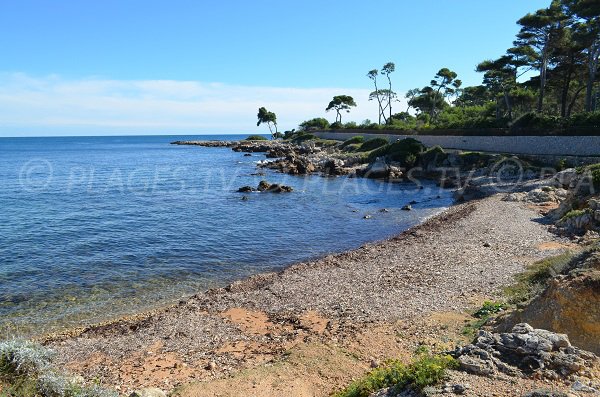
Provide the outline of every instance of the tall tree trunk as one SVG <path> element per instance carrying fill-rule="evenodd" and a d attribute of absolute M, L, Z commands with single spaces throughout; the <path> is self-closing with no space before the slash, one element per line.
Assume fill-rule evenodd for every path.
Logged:
<path fill-rule="evenodd" d="M 389 85 L 388 102 L 389 112 L 389 116 L 388 120 L 391 121 L 392 117 L 392 108 L 391 104 L 392 96 L 392 86 L 391 79 L 389 76 L 389 72 L 387 75 Z"/>
<path fill-rule="evenodd" d="M 600 53 L 600 39 L 597 39 L 594 44 L 590 47 L 588 57 L 588 76 L 586 89 L 585 108 L 586 112 L 592 111 L 592 105 L 593 87 L 595 82 L 595 78 L 598 70 L 598 66 Z"/>
<path fill-rule="evenodd" d="M 567 109 L 566 117 L 570 117 L 572 112 L 572 110 L 580 93 L 582 92 L 585 87 L 585 86 L 582 85 L 574 94 L 571 100 Z"/>
<path fill-rule="evenodd" d="M 537 111 L 538 113 L 542 112 L 544 99 L 547 74 L 548 59 L 547 52 L 546 48 L 543 49 L 542 55 L 540 71 L 540 89 L 537 107 Z"/>
<path fill-rule="evenodd" d="M 566 117 L 567 110 L 567 106 L 569 90 L 574 70 L 574 56 L 571 56 L 569 68 L 564 81 L 561 97 L 561 117 Z"/>
<path fill-rule="evenodd" d="M 378 124 L 382 125 L 381 124 L 382 113 L 383 113 L 381 100 L 378 89 L 376 77 L 373 79 L 375 88 L 376 98 L 378 102 L 379 113 L 378 118 Z"/>

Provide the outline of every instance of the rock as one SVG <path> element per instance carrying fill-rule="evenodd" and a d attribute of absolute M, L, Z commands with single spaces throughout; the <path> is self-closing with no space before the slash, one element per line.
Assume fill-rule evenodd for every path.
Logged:
<path fill-rule="evenodd" d="M 454 384 L 452 388 L 453 392 L 456 394 L 462 395 L 463 394 L 466 392 L 467 388 L 465 385 L 459 384 Z"/>
<path fill-rule="evenodd" d="M 210 361 L 205 368 L 208 370 L 213 371 L 215 371 L 217 369 L 217 365 L 214 361 Z"/>
<path fill-rule="evenodd" d="M 571 386 L 571 387 L 574 391 L 578 391 L 588 393 L 598 393 L 598 390 L 595 389 L 582 383 L 580 380 L 576 380 Z"/>
<path fill-rule="evenodd" d="M 569 397 L 565 394 L 560 392 L 556 392 L 547 390 L 535 390 L 533 391 L 528 393 L 523 397 Z"/>
<path fill-rule="evenodd" d="M 491 244 L 487 242 L 486 241 L 483 245 L 483 247 L 490 248 L 491 246 Z"/>
<path fill-rule="evenodd" d="M 249 199 L 249 197 L 247 196 L 242 196 L 241 199 L 243 201 L 248 201 Z"/>
<path fill-rule="evenodd" d="M 379 360 L 378 362 L 376 359 L 372 358 L 370 363 L 370 367 L 372 368 L 376 368 L 380 366 Z"/>
<path fill-rule="evenodd" d="M 557 185 L 564 188 L 568 188 L 571 184 L 576 178 L 577 176 L 577 172 L 575 168 L 570 168 L 564 170 L 557 173 L 553 178 Z"/>
<path fill-rule="evenodd" d="M 412 210 L 412 206 L 410 205 L 406 205 L 401 208 L 401 209 L 405 211 L 410 211 Z"/>
<path fill-rule="evenodd" d="M 366 215 L 362 218 L 365 219 L 370 219 L 373 217 L 370 215 Z"/>
<path fill-rule="evenodd" d="M 161 390 L 157 388 L 145 388 L 138 391 L 134 391 L 130 396 L 131 397 L 167 397 L 166 393 Z"/>
<path fill-rule="evenodd" d="M 364 177 L 377 179 L 384 178 L 388 178 L 390 174 L 390 169 L 389 165 L 385 162 L 383 158 L 377 158 L 374 162 L 370 163 L 365 169 L 360 172 Z"/>
<path fill-rule="evenodd" d="M 388 213 L 389 211 L 388 209 L 384 208 L 383 208 L 378 211 L 381 213 Z"/>
<path fill-rule="evenodd" d="M 572 346 L 566 335 L 553 333 L 546 330 L 536 329 L 525 323 L 521 323 L 514 326 L 510 333 L 492 333 L 482 330 L 471 344 L 457 350 L 452 354 L 457 358 L 461 370 L 478 375 L 492 376 L 499 372 L 512 376 L 529 376 L 533 375 L 554 380 L 579 373 L 591 364 L 590 356 L 597 360 L 593 353 L 583 351 Z"/>
<path fill-rule="evenodd" d="M 287 192 L 292 192 L 293 188 L 289 186 L 277 184 L 270 184 L 269 182 L 262 180 L 259 184 L 256 190 L 260 192 L 280 193 Z"/>
<path fill-rule="evenodd" d="M 244 193 L 253 192 L 255 189 L 250 186 L 242 186 L 244 187 L 240 187 L 237 192 Z"/>

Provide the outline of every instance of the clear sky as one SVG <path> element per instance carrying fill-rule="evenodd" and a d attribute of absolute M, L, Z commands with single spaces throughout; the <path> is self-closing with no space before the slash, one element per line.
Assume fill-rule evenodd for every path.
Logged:
<path fill-rule="evenodd" d="M 499 56 L 510 46 L 518 29 L 515 21 L 526 13 L 548 5 L 550 0 L 427 0 L 331 1 L 131 0 L 20 0 L 0 2 L 0 136 L 48 135 L 222 133 L 254 133 L 263 131 L 255 126 L 257 107 L 264 106 L 277 113 L 281 129 L 292 129 L 303 120 L 313 117 L 336 117 L 323 111 L 333 94 L 354 95 L 359 106 L 343 120 L 376 119 L 377 111 L 366 99 L 372 87 L 365 73 L 390 61 L 395 62 L 394 87 L 398 92 L 427 85 L 437 70 L 445 66 L 457 72 L 465 85 L 479 84 L 482 78 L 473 69 L 482 60 Z M 398 110 L 404 110 L 405 104 L 396 104 Z"/>

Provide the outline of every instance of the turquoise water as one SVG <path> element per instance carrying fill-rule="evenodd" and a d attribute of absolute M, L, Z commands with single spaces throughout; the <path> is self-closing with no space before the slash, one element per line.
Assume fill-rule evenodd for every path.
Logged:
<path fill-rule="evenodd" d="M 261 153 L 246 157 L 229 149 L 169 145 L 171 141 L 183 139 L 234 139 L 238 137 L 143 136 L 127 137 L 0 138 L 0 327 L 11 333 L 46 332 L 60 327 L 83 325 L 173 301 L 207 288 L 218 286 L 255 273 L 280 269 L 291 263 L 357 247 L 366 242 L 385 238 L 403 231 L 451 204 L 451 194 L 432 185 L 419 190 L 412 184 L 391 184 L 356 178 L 293 177 L 268 171 L 266 176 L 256 176 L 256 162 L 265 158 Z M 251 194 L 246 202 L 236 190 L 243 185 L 257 185 L 261 179 L 293 186 L 295 191 L 288 194 Z M 419 201 L 412 212 L 402 211 L 401 207 L 413 200 Z"/>

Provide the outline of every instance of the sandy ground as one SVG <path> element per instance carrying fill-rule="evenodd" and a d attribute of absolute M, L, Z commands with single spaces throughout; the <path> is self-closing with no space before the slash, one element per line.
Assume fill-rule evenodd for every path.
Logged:
<path fill-rule="evenodd" d="M 366 372 L 371 364 L 390 358 L 408 358 L 422 343 L 436 350 L 442 350 L 467 341 L 461 332 L 466 322 L 473 320 L 467 313 L 486 299 L 493 299 L 525 265 L 545 256 L 556 254 L 570 247 L 570 243 L 550 233 L 537 210 L 518 203 L 502 201 L 499 195 L 485 199 L 456 206 L 439 216 L 390 240 L 366 245 L 356 250 L 293 266 L 280 273 L 259 275 L 223 288 L 199 294 L 170 308 L 48 339 L 47 343 L 59 352 L 60 364 L 90 380 L 98 380 L 125 393 L 139 387 L 155 386 L 185 396 L 321 396 L 328 395 Z M 531 380 L 500 382 L 480 378 L 466 395 L 517 396 L 539 385 Z"/>

